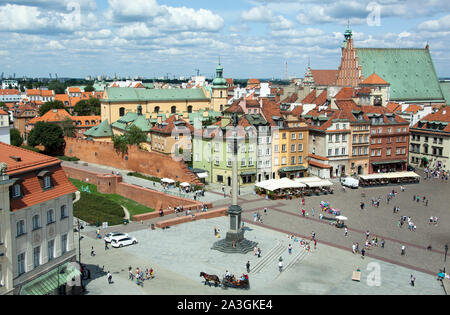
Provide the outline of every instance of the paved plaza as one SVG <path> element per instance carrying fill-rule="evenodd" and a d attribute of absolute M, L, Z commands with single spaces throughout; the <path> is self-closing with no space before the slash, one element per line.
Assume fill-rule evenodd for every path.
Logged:
<path fill-rule="evenodd" d="M 150 225 L 161 218 L 125 226 L 111 227 L 106 231 L 117 230 L 126 231 L 139 240 L 139 244 L 125 248 L 105 251 L 103 241 L 94 239 L 94 233 L 87 228 L 82 244 L 82 262 L 92 266 L 93 270 L 99 270 L 94 266 L 105 267 L 87 286 L 89 294 L 347 294 L 445 294 L 436 276 L 444 264 L 444 245 L 450 241 L 448 201 L 450 189 L 449 184 L 437 179 L 422 181 L 418 184 L 405 185 L 405 192 L 400 191 L 400 186 L 388 186 L 342 191 L 340 184 L 334 181 L 335 194 L 306 197 L 306 204 L 302 206 L 300 199 L 286 200 L 266 200 L 252 193 L 249 187 L 242 189 L 238 200 L 243 210 L 243 218 L 246 228 L 246 238 L 257 242 L 262 251 L 262 258 L 256 258 L 253 253 L 229 255 L 209 249 L 217 239 L 213 236 L 214 226 L 220 229 L 222 238 L 227 230 L 227 217 L 196 221 L 172 227 L 165 230 L 151 230 Z M 204 286 L 199 275 L 201 271 L 221 276 L 228 270 L 237 275 L 244 273 L 247 260 L 251 263 L 250 281 L 251 289 L 247 291 L 232 289 L 226 290 Z M 344 229 L 339 229 L 331 225 L 328 219 L 334 216 L 326 212 L 324 220 L 319 219 L 321 201 L 329 202 L 332 207 L 340 210 L 347 218 L 348 237 L 344 235 Z M 143 289 L 128 279 L 128 266 L 155 269 L 157 277 L 144 283 Z M 358 242 L 361 249 L 364 245 L 367 230 L 380 241 L 385 239 L 385 248 L 376 246 L 366 251 L 365 259 L 351 251 L 353 242 Z M 224 198 L 220 187 L 207 192 L 209 200 L 213 202 L 213 208 L 231 205 L 231 197 Z M 318 248 L 308 253 L 298 243 L 286 236 L 293 235 L 298 239 L 309 239 L 312 231 L 316 233 Z M 409 216 L 417 227 L 416 231 L 409 231 L 406 223 L 402 228 L 398 227 L 398 221 L 402 215 Z M 362 272 L 361 282 L 351 281 L 352 272 L 359 268 Z M 283 257 L 285 269 L 280 275 L 277 263 L 279 256 Z M 114 284 L 108 285 L 106 278 L 107 268 L 113 273 Z M 262 215 L 263 223 L 253 223 L 253 216 L 257 211 Z M 381 196 L 380 208 L 373 207 L 370 200 Z M 429 225 L 429 216 L 439 216 L 438 225 Z M 398 193 L 388 204 L 386 197 L 393 189 Z M 416 277 L 416 286 L 412 287 L 409 283 L 411 273 Z M 94 257 L 88 256 L 92 245 L 98 254 Z M 288 254 L 287 248 L 291 242 L 294 249 L 292 255 Z M 419 195 L 422 200 L 418 203 L 413 200 L 414 195 Z M 406 255 L 400 255 L 402 245 L 406 246 Z M 398 205 L 400 212 L 393 214 L 393 207 Z M 360 202 L 365 202 L 365 210 L 360 210 Z M 308 212 L 305 217 L 301 215 L 302 207 Z M 423 195 L 429 200 L 427 205 L 422 202 Z M 265 206 L 268 210 L 266 215 L 262 214 Z M 379 276 L 375 276 L 376 269 L 380 271 Z M 432 250 L 426 249 L 431 244 Z"/>

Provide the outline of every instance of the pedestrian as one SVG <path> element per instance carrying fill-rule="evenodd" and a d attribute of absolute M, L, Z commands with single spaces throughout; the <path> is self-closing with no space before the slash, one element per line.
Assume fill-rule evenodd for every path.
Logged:
<path fill-rule="evenodd" d="M 381 241 L 381 247 L 384 248 L 385 242 L 385 241 L 383 238 Z"/>
<path fill-rule="evenodd" d="M 289 254 L 292 254 L 292 248 L 291 244 L 289 244 L 288 249 Z"/>
<path fill-rule="evenodd" d="M 91 256 L 95 256 L 95 252 L 93 247 L 92 245 L 91 252 Z"/>
<path fill-rule="evenodd" d="M 261 250 L 259 247 L 257 250 L 257 257 L 260 258 L 261 256 Z"/>
<path fill-rule="evenodd" d="M 129 279 L 132 280 L 134 279 L 134 276 L 132 271 L 132 267 L 130 265 L 129 270 Z"/>
<path fill-rule="evenodd" d="M 413 196 L 413 201 L 417 200 L 416 199 L 416 195 Z"/>
<path fill-rule="evenodd" d="M 302 215 L 304 218 L 305 214 L 305 209 L 302 209 Z"/>
<path fill-rule="evenodd" d="M 403 245 L 402 244 L 401 250 L 401 254 L 402 256 L 405 255 L 405 251 L 406 247 Z"/>
<path fill-rule="evenodd" d="M 344 232 L 345 230 L 344 234 L 347 238 L 348 234 L 348 230 L 346 227 L 345 229 Z"/>
<path fill-rule="evenodd" d="M 317 242 L 314 238 L 314 248 L 316 251 L 317 243 Z"/>
<path fill-rule="evenodd" d="M 364 259 L 365 255 L 365 251 L 364 247 L 361 251 L 361 258 Z"/>
<path fill-rule="evenodd" d="M 415 282 L 415 277 L 412 275 L 411 275 L 410 279 L 410 283 L 413 287 Z"/>
<path fill-rule="evenodd" d="M 428 206 L 428 199 L 426 199 L 425 205 Z"/>
<path fill-rule="evenodd" d="M 267 213 L 267 208 L 264 208 L 264 215 L 268 214 Z"/>
<path fill-rule="evenodd" d="M 352 245 L 352 253 L 355 254 L 356 252 L 356 245 L 354 242 Z"/>
<path fill-rule="evenodd" d="M 370 234 L 369 230 L 367 230 L 366 233 L 366 240 L 369 238 Z"/>
<path fill-rule="evenodd" d="M 112 282 L 112 276 L 109 270 L 107 274 L 108 283 L 111 284 Z"/>
<path fill-rule="evenodd" d="M 314 212 L 315 214 L 314 209 L 314 208 L 311 209 L 312 216 L 314 216 Z"/>
<path fill-rule="evenodd" d="M 312 231 L 311 238 L 311 240 L 314 240 L 315 239 L 315 235 L 316 235 L 314 231 Z"/>
<path fill-rule="evenodd" d="M 247 273 L 250 273 L 250 262 L 248 261 L 246 265 Z"/>
<path fill-rule="evenodd" d="M 319 220 L 322 220 L 323 219 L 323 215 L 324 214 L 320 213 L 319 218 Z"/>
<path fill-rule="evenodd" d="M 108 244 L 108 243 L 105 239 L 105 250 L 108 250 L 109 249 Z"/>
<path fill-rule="evenodd" d="M 282 272 L 283 266 L 283 262 L 281 261 L 280 260 L 278 264 L 279 268 L 279 272 Z"/>

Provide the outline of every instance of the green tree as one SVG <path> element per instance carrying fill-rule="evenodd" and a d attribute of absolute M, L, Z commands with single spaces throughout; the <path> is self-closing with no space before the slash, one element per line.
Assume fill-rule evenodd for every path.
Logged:
<path fill-rule="evenodd" d="M 66 109 L 66 108 L 62 102 L 57 100 L 53 101 L 50 101 L 43 104 L 39 109 L 39 115 L 42 117 L 44 114 L 53 109 Z"/>
<path fill-rule="evenodd" d="M 100 105 L 100 101 L 96 98 L 91 98 L 87 100 L 82 100 L 76 103 L 75 107 L 74 108 L 74 112 L 79 116 L 100 115 L 101 110 Z"/>
<path fill-rule="evenodd" d="M 42 144 L 45 148 L 45 153 L 52 155 L 63 155 L 65 144 L 63 129 L 58 125 L 54 123 L 38 122 L 30 132 L 28 136 L 28 145 L 34 147 Z"/>
<path fill-rule="evenodd" d="M 15 128 L 11 128 L 13 129 L 10 129 L 10 141 L 11 145 L 19 147 L 23 144 L 23 139 L 21 135 L 19 130 Z"/>
<path fill-rule="evenodd" d="M 48 89 L 50 90 L 54 90 L 56 94 L 65 94 L 65 90 L 66 88 L 65 84 L 56 80 L 54 80 L 48 83 Z"/>
<path fill-rule="evenodd" d="M 126 140 L 126 143 L 130 145 L 139 145 L 147 140 L 147 136 L 145 132 L 144 132 L 139 128 L 135 126 L 131 126 L 131 127 L 125 136 Z"/>
<path fill-rule="evenodd" d="M 95 91 L 95 89 L 92 84 L 88 84 L 84 89 L 85 92 L 91 92 Z"/>
<path fill-rule="evenodd" d="M 129 153 L 128 152 L 128 145 L 127 140 L 125 135 L 116 135 L 112 137 L 112 139 L 115 150 L 123 154 Z"/>
<path fill-rule="evenodd" d="M 63 133 L 65 137 L 74 137 L 75 132 L 75 128 L 73 120 L 68 117 L 63 120 L 62 123 L 62 125 Z"/>

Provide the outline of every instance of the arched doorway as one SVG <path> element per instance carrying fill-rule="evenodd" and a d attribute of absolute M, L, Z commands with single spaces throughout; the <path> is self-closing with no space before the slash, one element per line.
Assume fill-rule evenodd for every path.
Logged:
<path fill-rule="evenodd" d="M 176 106 L 172 106 L 171 109 L 171 113 L 174 114 L 176 113 Z"/>
<path fill-rule="evenodd" d="M 192 106 L 188 106 L 187 109 L 188 113 L 192 113 L 193 107 Z"/>
<path fill-rule="evenodd" d="M 122 106 L 119 110 L 119 116 L 121 117 L 125 115 L 125 108 L 123 107 Z"/>
<path fill-rule="evenodd" d="M 357 169 L 357 171 L 358 175 L 362 175 L 363 173 L 363 168 L 360 164 Z"/>

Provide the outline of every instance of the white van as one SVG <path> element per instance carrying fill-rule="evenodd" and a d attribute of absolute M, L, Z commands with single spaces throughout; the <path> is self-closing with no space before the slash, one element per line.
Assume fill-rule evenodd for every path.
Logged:
<path fill-rule="evenodd" d="M 350 187 L 353 188 L 358 188 L 359 186 L 359 180 L 351 177 L 346 177 L 341 180 L 341 184 L 344 186 Z"/>

